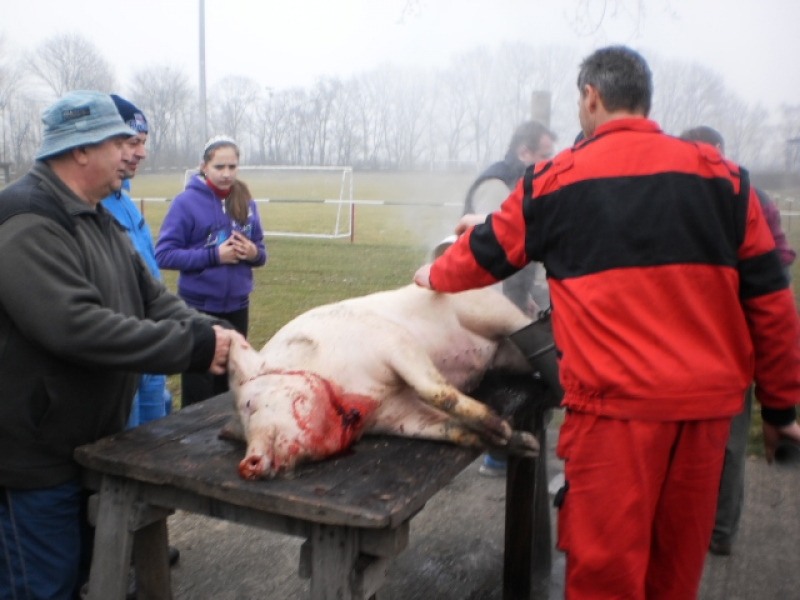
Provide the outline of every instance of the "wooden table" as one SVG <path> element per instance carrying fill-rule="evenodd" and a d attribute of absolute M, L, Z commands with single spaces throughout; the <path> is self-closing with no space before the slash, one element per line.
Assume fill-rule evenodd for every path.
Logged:
<path fill-rule="evenodd" d="M 89 585 L 89 600 L 121 600 L 125 597 L 130 559 L 134 555 L 138 581 L 138 598 L 165 600 L 171 598 L 166 519 L 175 508 L 305 538 L 300 557 L 300 575 L 311 579 L 311 600 L 342 598 L 364 600 L 376 598 L 390 561 L 407 546 L 410 520 L 428 500 L 478 457 L 479 451 L 441 443 L 384 436 L 365 436 L 346 455 L 299 467 L 295 478 L 248 482 L 238 476 L 237 465 L 244 456 L 244 446 L 217 438 L 220 430 L 233 413 L 231 397 L 223 395 L 183 409 L 165 418 L 76 449 L 76 460 L 86 468 L 86 486 L 97 491 L 95 546 Z M 549 577 L 549 516 L 546 505 L 546 486 L 537 485 L 537 460 L 512 460 L 509 466 L 508 489 L 518 486 L 521 491 L 507 502 L 505 599 L 540 597 L 536 580 L 544 569 Z M 543 540 L 531 532 L 547 526 L 545 562 L 534 560 L 534 550 Z M 531 501 L 544 488 L 546 523 L 542 523 Z"/>

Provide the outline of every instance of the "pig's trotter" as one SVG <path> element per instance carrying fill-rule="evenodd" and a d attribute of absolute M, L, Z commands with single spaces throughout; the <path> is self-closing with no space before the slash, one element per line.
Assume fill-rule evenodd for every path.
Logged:
<path fill-rule="evenodd" d="M 533 434 L 525 431 L 515 430 L 512 433 L 506 447 L 510 454 L 527 458 L 534 458 L 538 456 L 540 448 L 538 442 Z"/>
<path fill-rule="evenodd" d="M 509 423 L 495 414 L 489 411 L 482 421 L 482 433 L 490 443 L 500 446 L 505 446 L 508 442 L 514 433 Z"/>

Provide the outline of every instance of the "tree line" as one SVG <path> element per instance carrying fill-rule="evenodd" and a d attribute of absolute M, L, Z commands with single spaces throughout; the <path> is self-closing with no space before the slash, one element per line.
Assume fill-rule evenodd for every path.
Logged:
<path fill-rule="evenodd" d="M 211 86 L 207 96 L 208 134 L 229 134 L 241 144 L 243 165 L 348 165 L 363 169 L 429 169 L 478 168 L 502 157 L 514 126 L 529 118 L 532 91 L 551 92 L 551 128 L 559 138 L 559 148 L 569 145 L 578 132 L 576 79 L 581 53 L 570 46 L 542 46 L 519 42 L 479 48 L 454 56 L 446 68 L 415 68 L 386 64 L 345 78 L 320 76 L 310 86 L 281 89 L 264 87 L 251 77 L 228 75 Z M 187 168 L 197 166 L 203 141 L 197 88 L 188 71 L 165 62 L 133 70 L 124 86 L 97 46 L 78 34 L 60 34 L 27 51 L 15 54 L 0 36 L 0 98 L 1 158 L 22 172 L 30 165 L 41 136 L 40 111 L 57 97 L 72 89 L 94 89 L 126 96 L 146 113 L 150 126 L 148 169 Z M 724 134 L 728 156 L 751 168 L 782 170 L 797 167 L 797 148 L 787 140 L 800 138 L 800 104 L 782 106 L 774 111 L 746 102 L 724 84 L 722 76 L 700 63 L 662 58 L 645 52 L 654 74 L 653 118 L 671 135 L 698 124 L 712 125 Z"/>

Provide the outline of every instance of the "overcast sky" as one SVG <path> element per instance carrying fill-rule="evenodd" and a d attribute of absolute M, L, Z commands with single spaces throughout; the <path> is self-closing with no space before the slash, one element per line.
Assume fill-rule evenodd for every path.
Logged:
<path fill-rule="evenodd" d="M 800 0 L 643 0 L 645 14 L 635 14 L 640 0 L 607 0 L 607 11 L 598 31 L 591 28 L 599 19 L 599 11 L 587 24 L 576 21 L 576 11 L 588 4 L 597 12 L 604 0 L 417 0 L 415 10 L 402 19 L 406 0 L 205 0 L 207 86 L 228 74 L 245 75 L 275 89 L 310 85 L 318 75 L 346 76 L 390 62 L 402 65 L 446 66 L 453 55 L 481 45 L 492 46 L 508 41 L 579 46 L 584 53 L 610 43 L 626 43 L 645 53 L 696 61 L 722 74 L 726 84 L 748 102 L 773 108 L 783 103 L 800 104 L 800 34 Z M 66 32 L 80 33 L 96 44 L 114 67 L 125 92 L 126 72 L 142 67 L 165 63 L 184 67 L 197 82 L 199 49 L 199 0 L 137 0 L 129 2 L 108 0 L 0 0 L 1 13 L 0 29 L 18 50 L 32 49 L 47 37 Z"/>

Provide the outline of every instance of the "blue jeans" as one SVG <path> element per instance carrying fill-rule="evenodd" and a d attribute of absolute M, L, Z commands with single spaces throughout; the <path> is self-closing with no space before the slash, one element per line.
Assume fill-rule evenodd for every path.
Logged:
<path fill-rule="evenodd" d="M 91 557 L 92 532 L 86 518 L 86 500 L 88 493 L 83 490 L 79 482 L 75 480 L 52 488 L 25 490 L 0 488 L 0 600 L 78 600 L 80 587 L 87 580 Z"/>

